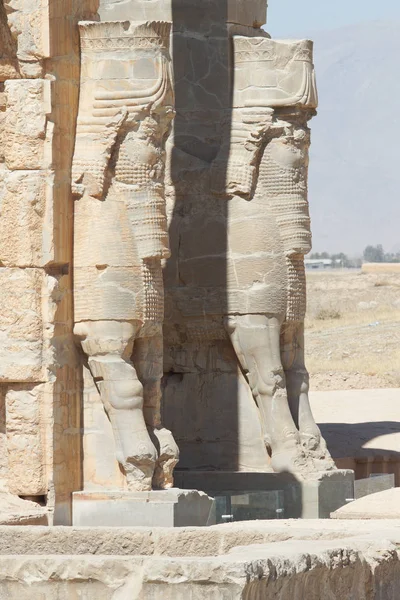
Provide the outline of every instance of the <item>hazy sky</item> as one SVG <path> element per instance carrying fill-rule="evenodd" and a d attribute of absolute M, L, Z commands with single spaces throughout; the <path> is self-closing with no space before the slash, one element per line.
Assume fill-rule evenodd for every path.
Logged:
<path fill-rule="evenodd" d="M 400 19 L 400 0 L 269 0 L 268 19 L 267 29 L 274 37 L 281 36 L 289 36 L 298 33 L 305 35 L 309 32 L 326 29 L 331 29 L 363 21 Z"/>

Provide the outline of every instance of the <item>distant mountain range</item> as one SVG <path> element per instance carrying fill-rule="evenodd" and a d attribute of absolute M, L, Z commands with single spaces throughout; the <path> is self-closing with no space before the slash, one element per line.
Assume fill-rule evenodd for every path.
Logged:
<path fill-rule="evenodd" d="M 400 251 L 400 22 L 374 22 L 350 26 L 342 29 L 315 33 L 312 37 L 315 42 L 315 60 L 320 101 L 319 116 L 311 121 L 312 137 L 310 172 L 310 201 L 313 224 L 314 251 L 343 252 L 353 255 L 360 254 L 368 244 L 382 244 L 386 251 Z"/>

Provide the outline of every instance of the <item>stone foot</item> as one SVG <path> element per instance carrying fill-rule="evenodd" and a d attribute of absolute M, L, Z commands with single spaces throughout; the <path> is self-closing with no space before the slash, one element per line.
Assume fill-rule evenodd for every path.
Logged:
<path fill-rule="evenodd" d="M 270 444 L 271 458 L 271 466 L 275 472 L 286 472 L 302 474 L 308 467 L 306 457 L 300 442 L 300 437 L 297 431 L 287 431 L 282 433 L 281 438 L 277 441 L 271 440 Z"/>
<path fill-rule="evenodd" d="M 301 432 L 300 434 L 301 444 L 306 452 L 311 452 L 316 451 L 319 447 L 321 441 L 321 437 L 318 433 L 314 432 Z"/>
<path fill-rule="evenodd" d="M 150 491 L 152 488 L 152 481 L 158 456 L 156 449 L 149 436 L 147 430 L 143 431 L 132 432 L 131 442 L 128 449 L 125 443 L 122 448 L 123 456 L 119 455 L 117 458 L 125 472 L 129 491 Z"/>
<path fill-rule="evenodd" d="M 302 476 L 308 474 L 310 468 L 305 455 L 300 446 L 291 450 L 287 449 L 278 449 L 272 452 L 271 463 L 274 472 L 288 472 Z"/>
<path fill-rule="evenodd" d="M 325 442 L 321 437 L 321 441 L 319 447 L 314 451 L 310 453 L 314 465 L 318 472 L 323 472 L 328 471 L 337 470 L 336 465 L 329 452 L 326 446 Z"/>
<path fill-rule="evenodd" d="M 306 455 L 310 457 L 315 468 L 319 473 L 336 469 L 336 465 L 331 457 L 326 445 L 325 441 L 322 437 L 319 428 L 315 427 L 309 430 L 303 431 L 300 434 L 302 446 Z"/>
<path fill-rule="evenodd" d="M 306 479 L 316 477 L 322 472 L 330 471 L 336 469 L 336 467 L 326 447 L 326 445 L 321 435 L 313 431 L 313 434 L 301 433 L 286 435 L 286 440 L 271 445 L 272 451 L 271 464 L 275 472 L 289 472 Z"/>

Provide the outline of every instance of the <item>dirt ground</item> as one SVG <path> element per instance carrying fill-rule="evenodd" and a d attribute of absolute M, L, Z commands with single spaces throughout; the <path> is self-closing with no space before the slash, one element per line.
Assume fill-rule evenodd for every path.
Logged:
<path fill-rule="evenodd" d="M 400 387 L 400 273 L 363 273 L 358 270 L 331 270 L 307 272 L 308 304 L 306 322 L 306 363 L 310 373 L 312 390 L 332 390 Z"/>

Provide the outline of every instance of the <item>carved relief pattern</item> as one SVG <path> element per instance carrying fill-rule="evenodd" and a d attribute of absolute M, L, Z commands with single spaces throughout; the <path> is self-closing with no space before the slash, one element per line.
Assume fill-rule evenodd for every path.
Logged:
<path fill-rule="evenodd" d="M 144 292 L 144 309 L 143 320 L 149 322 L 162 323 L 164 316 L 164 302 L 163 285 L 162 272 L 158 263 L 151 260 L 143 260 L 142 265 L 142 277 Z"/>
<path fill-rule="evenodd" d="M 300 141 L 295 141 L 294 135 L 290 136 L 283 136 L 270 142 L 266 148 L 259 169 L 259 186 L 256 193 L 265 195 L 272 214 L 276 220 L 284 252 L 286 258 L 288 283 L 287 288 L 287 302 L 286 321 L 295 321 L 300 322 L 304 320 L 306 307 L 306 291 L 303 258 L 311 249 L 311 236 L 309 210 L 307 196 L 308 135 L 301 128 L 297 128 L 297 132 L 304 133 L 304 137 L 300 135 Z"/>
<path fill-rule="evenodd" d="M 306 305 L 306 281 L 304 260 L 304 256 L 300 254 L 288 256 L 286 257 L 287 273 L 287 295 L 286 322 L 301 322 L 305 319 Z"/>
<path fill-rule="evenodd" d="M 141 49 L 155 48 L 165 52 L 169 46 L 170 24 L 163 22 L 154 22 L 145 23 L 136 27 L 134 32 L 126 35 L 127 28 L 129 27 L 129 21 L 124 22 L 102 23 L 93 23 L 92 27 L 87 22 L 87 34 L 81 40 L 81 48 L 85 51 L 123 50 L 140 48 Z"/>

